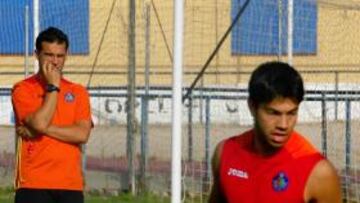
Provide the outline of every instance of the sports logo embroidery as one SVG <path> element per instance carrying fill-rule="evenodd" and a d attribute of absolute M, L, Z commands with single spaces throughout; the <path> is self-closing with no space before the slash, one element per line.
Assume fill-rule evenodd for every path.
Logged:
<path fill-rule="evenodd" d="M 289 180 L 287 176 L 284 172 L 280 172 L 275 176 L 273 177 L 272 182 L 273 189 L 278 192 L 279 192 L 283 191 L 287 189 L 289 184 Z"/>
<path fill-rule="evenodd" d="M 249 178 L 249 176 L 247 172 L 239 169 L 229 168 L 228 173 L 226 173 L 230 176 L 235 176 L 240 178 L 247 179 Z"/>
<path fill-rule="evenodd" d="M 75 97 L 73 93 L 69 92 L 68 91 L 65 95 L 65 101 L 69 103 L 74 101 Z"/>

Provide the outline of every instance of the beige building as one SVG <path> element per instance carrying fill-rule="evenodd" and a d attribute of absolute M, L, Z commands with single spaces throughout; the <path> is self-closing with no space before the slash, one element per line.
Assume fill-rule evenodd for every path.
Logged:
<path fill-rule="evenodd" d="M 335 71 L 339 71 L 338 79 L 340 83 L 358 83 L 360 74 L 360 56 L 360 35 L 357 31 L 360 27 L 360 2 L 347 0 L 341 2 L 332 0 L 318 0 L 317 45 L 317 50 L 315 54 L 303 55 L 294 55 L 293 63 L 302 73 L 307 82 L 333 84 L 335 80 Z M 90 51 L 88 55 L 70 55 L 66 67 L 66 76 L 85 85 L 96 86 L 127 85 L 128 55 L 128 28 L 129 22 L 128 1 L 105 0 L 90 0 L 89 41 Z M 142 1 L 138 0 L 136 7 L 136 59 L 137 85 L 144 85 L 144 77 L 146 45 L 145 41 L 146 17 L 145 7 L 149 6 L 150 16 L 150 38 L 148 52 L 150 56 L 150 85 L 171 85 L 172 71 L 173 15 L 173 1 L 155 0 Z M 218 42 L 230 24 L 231 1 L 209 0 L 186 0 L 185 5 L 184 62 L 184 84 L 189 85 L 203 66 Z M 233 55 L 231 49 L 231 35 L 229 35 L 220 50 L 211 63 L 202 81 L 204 85 L 211 85 L 232 86 L 247 83 L 249 70 L 250 71 L 261 62 L 280 59 L 277 55 Z M 15 82 L 23 78 L 24 66 L 24 55 L 0 55 L 0 86 L 10 86 Z M 33 57 L 29 58 L 29 70 L 33 71 Z M 287 61 L 287 56 L 280 56 L 281 60 Z M 67 15 L 60 11 L 57 15 Z"/>

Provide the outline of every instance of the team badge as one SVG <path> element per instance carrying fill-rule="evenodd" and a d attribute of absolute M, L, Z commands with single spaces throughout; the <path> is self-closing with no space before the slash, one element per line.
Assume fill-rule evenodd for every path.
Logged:
<path fill-rule="evenodd" d="M 280 192 L 286 190 L 289 184 L 289 180 L 287 176 L 284 172 L 280 172 L 275 176 L 273 177 L 272 182 L 272 186 L 275 191 Z"/>
<path fill-rule="evenodd" d="M 75 97 L 73 93 L 69 92 L 68 91 L 65 95 L 65 101 L 69 103 L 74 101 Z"/>

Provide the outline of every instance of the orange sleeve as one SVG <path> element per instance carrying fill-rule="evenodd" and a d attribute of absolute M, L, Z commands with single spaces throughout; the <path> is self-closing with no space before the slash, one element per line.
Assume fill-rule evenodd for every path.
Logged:
<path fill-rule="evenodd" d="M 76 121 L 84 120 L 88 120 L 91 121 L 91 112 L 89 95 L 87 91 L 84 87 L 79 87 L 81 88 L 78 88 L 77 94 L 76 94 L 78 98 L 77 102 L 75 118 Z"/>
<path fill-rule="evenodd" d="M 36 111 L 37 109 L 41 104 L 41 100 L 40 100 L 40 104 L 36 104 L 39 102 L 39 100 L 37 97 L 36 99 L 37 93 L 32 90 L 27 84 L 23 83 L 19 83 L 14 86 L 12 92 L 12 102 L 13 108 L 15 115 L 16 120 L 16 124 L 21 124 L 26 117 L 30 114 Z"/>

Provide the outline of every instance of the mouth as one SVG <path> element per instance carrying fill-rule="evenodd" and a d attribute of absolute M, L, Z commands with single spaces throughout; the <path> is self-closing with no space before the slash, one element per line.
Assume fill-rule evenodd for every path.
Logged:
<path fill-rule="evenodd" d="M 278 144 L 282 143 L 285 143 L 287 140 L 288 136 L 287 134 L 273 133 L 271 137 L 271 139 L 276 143 L 280 143 Z"/>

